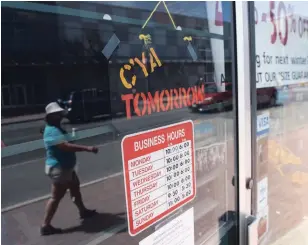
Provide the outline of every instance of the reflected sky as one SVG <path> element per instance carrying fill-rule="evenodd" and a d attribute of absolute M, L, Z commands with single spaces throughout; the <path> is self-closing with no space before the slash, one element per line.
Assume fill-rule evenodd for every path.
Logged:
<path fill-rule="evenodd" d="M 202 18 L 207 18 L 206 7 L 206 1 L 192 2 L 187 1 L 185 2 L 171 2 L 165 1 L 170 13 L 175 14 L 193 17 Z M 143 10 L 152 11 L 155 7 L 158 1 L 152 2 L 136 1 L 127 2 L 125 1 L 119 2 L 105 1 L 103 2 L 96 2 L 94 3 L 105 4 L 112 6 L 116 6 L 130 8 L 134 8 Z M 231 22 L 231 2 L 222 2 L 223 13 L 224 21 Z M 156 11 L 165 12 L 164 4 L 160 4 Z"/>

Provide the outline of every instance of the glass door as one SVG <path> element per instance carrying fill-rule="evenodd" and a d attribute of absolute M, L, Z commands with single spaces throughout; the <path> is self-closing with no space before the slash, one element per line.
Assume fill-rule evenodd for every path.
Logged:
<path fill-rule="evenodd" d="M 253 172 L 255 184 L 252 201 L 253 207 L 252 211 L 257 218 L 258 224 L 258 243 L 266 245 L 275 244 L 290 244 L 294 245 L 307 244 L 308 240 L 307 233 L 307 219 L 308 215 L 307 202 L 308 167 L 307 162 L 307 121 L 308 54 L 307 27 L 308 19 L 306 10 L 308 6 L 307 2 L 267 1 L 250 3 L 250 13 L 253 17 L 250 24 L 251 30 L 251 54 L 252 68 L 251 77 L 253 111 L 252 112 L 253 137 L 252 141 L 253 151 Z"/>
<path fill-rule="evenodd" d="M 62 99 L 64 106 L 70 109 L 60 126 L 76 144 L 97 145 L 99 153 L 76 152 L 77 164 L 69 173 L 74 173 L 74 178 L 67 183 L 79 186 L 86 206 L 97 211 L 95 216 L 81 221 L 69 198 L 63 198 L 51 224 L 62 229 L 62 235 L 40 236 L 38 231 L 43 221 L 46 200 L 49 196 L 52 180 L 43 173 L 46 151 L 43 145 L 44 136 L 38 130 L 45 127 L 44 112 L 31 117 L 25 112 L 19 113 L 36 122 L 21 122 L 16 126 L 13 120 L 0 130 L 10 136 L 3 140 L 11 143 L 2 150 L 2 204 L 3 244 L 74 244 L 87 245 L 128 244 L 150 245 L 159 244 L 182 245 L 245 245 L 246 217 L 250 202 L 246 179 L 250 169 L 247 164 L 250 160 L 249 105 L 246 60 L 248 37 L 246 3 L 193 1 L 181 2 L 154 1 L 150 2 L 58 2 L 51 3 L 7 2 L 2 4 L 2 12 L 9 29 L 22 28 L 24 33 L 35 28 L 39 35 L 8 36 L 9 42 L 2 45 L 8 51 L 6 60 L 15 60 L 24 68 L 36 66 L 29 73 L 40 70 L 42 86 L 50 89 L 40 91 L 43 103 L 48 104 L 51 97 L 57 102 L 59 94 L 66 94 Z M 76 95 L 88 90 L 105 91 L 101 98 L 84 100 L 84 111 L 76 106 Z M 51 36 L 55 37 L 53 45 L 42 53 L 30 44 L 49 43 Z M 21 86 L 15 91 L 26 104 Z M 65 92 L 63 87 L 52 85 L 65 81 Z M 18 74 L 20 67 L 16 65 L 12 71 Z M 17 54 L 30 53 L 26 58 Z M 59 162 L 59 173 L 63 170 Z"/>

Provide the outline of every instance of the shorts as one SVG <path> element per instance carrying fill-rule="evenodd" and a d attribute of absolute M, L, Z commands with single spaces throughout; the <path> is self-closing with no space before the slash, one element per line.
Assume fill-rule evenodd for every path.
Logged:
<path fill-rule="evenodd" d="M 70 169 L 64 169 L 60 167 L 53 167 L 46 165 L 45 170 L 46 175 L 49 176 L 53 183 L 57 183 L 64 184 L 73 181 L 74 172 L 75 172 L 74 168 Z"/>

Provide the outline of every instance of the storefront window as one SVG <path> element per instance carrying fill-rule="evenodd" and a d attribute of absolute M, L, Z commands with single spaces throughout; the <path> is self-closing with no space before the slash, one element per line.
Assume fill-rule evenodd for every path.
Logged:
<path fill-rule="evenodd" d="M 307 201 L 308 167 L 306 162 L 308 157 L 306 148 L 308 128 L 307 106 L 308 66 L 308 16 L 305 10 L 308 6 L 307 2 L 277 2 L 272 1 L 268 2 L 254 2 L 255 26 L 256 90 L 256 102 L 258 106 L 256 118 L 256 143 L 255 147 L 256 161 L 255 175 L 257 182 L 254 198 L 255 212 L 259 221 L 258 228 L 259 244 L 307 244 Z"/>
<path fill-rule="evenodd" d="M 232 2 L 162 2 L 2 2 L 2 26 L 6 33 L 2 41 L 2 71 L 3 75 L 2 98 L 2 244 L 84 244 L 142 244 L 236 244 L 236 228 L 237 212 L 236 191 L 231 181 L 236 177 L 235 109 L 234 100 L 236 91 L 232 89 L 233 65 Z M 58 202 L 63 189 L 70 189 L 73 200 L 79 208 L 81 220 L 68 195 L 63 198 L 52 221 L 53 226 L 62 228 L 62 235 L 41 236 L 39 230 L 43 235 L 60 231 L 50 229 L 47 215 L 43 222 L 46 202 L 49 198 L 51 182 L 53 185 L 53 196 L 48 205 Z M 94 213 L 81 210 L 75 173 L 79 176 L 84 205 L 98 212 L 92 217 L 84 218 Z M 62 149 L 74 149 L 65 140 L 71 143 L 98 147 L 86 148 L 88 152 L 76 152 L 76 162 L 73 154 Z M 54 114 L 60 107 L 66 111 L 60 127 L 48 113 Z M 60 141 L 53 139 L 55 132 L 60 133 Z M 65 161 L 60 159 L 63 153 L 66 157 Z"/>

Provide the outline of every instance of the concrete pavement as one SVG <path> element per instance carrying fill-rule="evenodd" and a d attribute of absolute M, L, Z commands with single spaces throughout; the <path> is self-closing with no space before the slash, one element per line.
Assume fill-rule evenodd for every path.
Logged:
<path fill-rule="evenodd" d="M 39 228 L 41 224 L 44 213 L 44 208 L 46 201 L 41 201 L 6 212 L 2 213 L 2 245 L 9 245 L 15 244 L 22 245 L 65 245 L 69 244 L 84 245 L 106 245 L 111 244 L 124 245 L 134 245 L 155 231 L 155 225 L 154 225 L 135 237 L 131 237 L 127 231 L 126 208 L 123 175 L 113 177 L 92 185 L 82 188 L 82 192 L 85 203 L 87 207 L 97 209 L 98 215 L 82 223 L 78 218 L 78 213 L 76 208 L 72 203 L 67 194 L 63 199 L 55 216 L 53 222 L 55 226 L 60 227 L 65 230 L 62 234 L 45 237 L 39 236 Z M 195 207 L 195 219 L 201 220 L 204 207 L 209 204 L 207 199 L 197 198 L 191 203 L 184 206 L 186 207 L 176 212 L 178 214 L 193 206 Z M 196 233 L 203 231 L 202 223 L 196 223 L 195 227 Z M 218 221 L 217 217 L 213 217 L 214 221 L 218 225 Z M 160 224 L 164 224 L 166 221 L 162 220 Z"/>
<path fill-rule="evenodd" d="M 15 123 L 20 123 L 32 121 L 40 120 L 44 118 L 45 114 L 46 113 L 40 113 L 38 114 L 28 115 L 13 117 L 5 118 L 1 118 L 1 125 L 5 125 Z"/>
<path fill-rule="evenodd" d="M 308 232 L 307 234 L 308 228 L 308 220 L 303 220 L 298 226 L 293 229 L 273 243 L 270 245 L 303 245 L 308 244 Z"/>
<path fill-rule="evenodd" d="M 96 238 L 113 230 L 120 227 L 122 232 L 125 231 L 126 224 L 125 201 L 124 199 L 123 176 L 118 176 L 84 188 L 83 187 L 82 192 L 85 203 L 88 208 L 97 209 L 99 215 L 85 222 L 81 222 L 78 218 L 78 213 L 76 208 L 67 194 L 60 204 L 58 211 L 55 216 L 53 224 L 64 229 L 64 234 L 56 235 L 42 238 L 39 234 L 39 229 L 44 212 L 45 200 L 10 211 L 2 214 L 2 240 L 1 244 L 8 245 L 16 244 L 21 245 L 54 245 L 81 244 L 85 245 L 91 242 Z"/>

